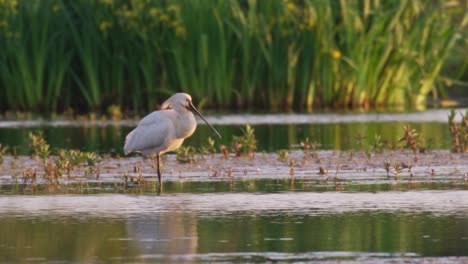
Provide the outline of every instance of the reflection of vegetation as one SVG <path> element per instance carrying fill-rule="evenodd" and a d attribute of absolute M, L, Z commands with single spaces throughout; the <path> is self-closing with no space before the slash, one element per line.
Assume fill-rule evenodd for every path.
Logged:
<path fill-rule="evenodd" d="M 50 219 L 38 218 L 30 218 L 31 220 L 19 219 L 3 215 L 0 219 L 0 229 L 2 234 L 0 241 L 1 245 L 8 245 L 8 249 L 5 247 L 0 248 L 0 253 L 2 261 L 11 262 L 22 262 L 27 259 L 40 257 L 49 261 L 59 260 L 85 263 L 94 262 L 97 258 L 104 260 L 115 256 L 119 256 L 122 252 L 122 245 L 117 239 L 127 236 L 125 221 L 114 219 L 111 221 L 102 221 L 98 218 L 94 218 L 83 220 L 68 216 L 63 216 L 55 221 L 50 221 Z M 127 250 L 136 250 L 136 248 L 129 244 Z M 19 250 L 27 247 L 29 250 Z M 17 250 L 10 250 L 12 248 Z"/>
<path fill-rule="evenodd" d="M 412 252 L 425 256 L 431 256 L 452 254 L 456 255 L 464 250 L 468 245 L 466 241 L 443 243 L 421 243 L 421 237 L 436 237 L 441 241 L 448 241 L 459 237 L 456 232 L 466 233 L 463 224 L 463 220 L 456 217 L 436 217 L 430 214 L 422 213 L 415 214 L 357 211 L 359 212 L 329 214 L 309 215 L 283 213 L 279 210 L 278 214 L 259 215 L 241 214 L 235 217 L 235 221 L 223 221 L 224 218 L 209 218 L 205 217 L 199 220 L 199 251 L 204 252 L 311 252 Z M 213 241 L 229 241 L 229 243 L 213 243 Z M 237 230 L 243 230 L 242 234 Z"/>
<path fill-rule="evenodd" d="M 426 97 L 433 95 L 436 99 L 443 88 L 440 72 L 457 42 L 463 43 L 466 29 L 462 27 L 466 18 L 456 12 L 463 12 L 465 7 L 460 1 L 397 1 L 196 1 L 173 0 L 169 1 L 79 0 L 71 1 L 53 0 L 19 1 L 0 1 L 0 39 L 2 44 L 0 58 L 0 109 L 60 111 L 70 108 L 103 112 L 114 103 L 122 109 L 149 110 L 164 97 L 182 87 L 188 88 L 195 98 L 204 99 L 209 107 L 263 107 L 277 110 L 294 108 L 311 109 L 318 106 L 361 107 L 403 104 L 423 107 Z"/>

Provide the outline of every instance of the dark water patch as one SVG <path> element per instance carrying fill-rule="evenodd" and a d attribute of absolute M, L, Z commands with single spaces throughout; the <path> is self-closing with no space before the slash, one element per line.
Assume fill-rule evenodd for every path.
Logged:
<path fill-rule="evenodd" d="M 293 147 L 298 148 L 301 141 L 307 138 L 312 142 L 317 142 L 319 149 L 338 149 L 342 150 L 365 149 L 376 142 L 376 136 L 380 136 L 380 140 L 385 148 L 395 144 L 403 135 L 403 126 L 408 124 L 424 137 L 428 148 L 437 149 L 452 149 L 452 138 L 447 125 L 439 122 L 412 123 L 396 122 L 372 123 L 293 124 L 285 125 L 276 124 L 253 125 L 257 142 L 258 150 L 270 152 Z M 49 126 L 39 127 L 13 127 L 0 128 L 0 143 L 15 148 L 18 154 L 30 154 L 29 140 L 28 133 L 41 130 L 54 151 L 61 148 L 70 149 L 77 149 L 102 153 L 112 153 L 116 155 L 123 155 L 122 149 L 126 135 L 132 130 L 133 126 L 67 126 L 53 127 Z M 185 141 L 184 146 L 202 147 L 208 145 L 208 137 L 214 138 L 217 145 L 223 144 L 230 146 L 234 136 L 240 136 L 245 125 L 217 125 L 216 129 L 223 135 L 223 140 L 218 140 L 207 126 L 200 125 L 195 133 Z"/>

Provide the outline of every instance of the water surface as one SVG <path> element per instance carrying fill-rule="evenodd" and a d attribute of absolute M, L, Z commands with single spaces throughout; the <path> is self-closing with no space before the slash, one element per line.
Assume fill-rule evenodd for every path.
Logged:
<path fill-rule="evenodd" d="M 207 118 L 223 136 L 222 140 L 217 139 L 209 128 L 202 122 L 195 133 L 187 139 L 184 145 L 198 147 L 207 145 L 207 138 L 211 136 L 216 141 L 217 147 L 221 144 L 230 145 L 234 136 L 243 135 L 241 130 L 248 123 L 254 127 L 259 150 L 269 152 L 298 146 L 301 140 L 308 138 L 312 142 L 316 141 L 321 149 L 337 149 L 344 150 L 357 149 L 373 144 L 378 136 L 385 145 L 394 145 L 403 135 L 403 126 L 408 125 L 415 129 L 423 137 L 427 147 L 435 149 L 452 149 L 451 135 L 447 123 L 449 110 L 440 109 L 422 112 L 402 113 L 360 113 L 338 114 L 327 113 L 297 114 L 231 115 L 207 116 Z M 122 148 L 125 137 L 137 124 L 137 120 L 109 121 L 28 120 L 24 121 L 0 121 L 0 143 L 14 147 L 21 154 L 29 154 L 29 144 L 28 133 L 41 130 L 53 149 L 62 148 L 72 148 L 103 153 L 111 153 L 122 155 Z M 466 109 L 457 109 L 458 113 L 465 113 Z M 458 114 L 457 121 L 461 118 Z"/>
<path fill-rule="evenodd" d="M 150 261 L 193 262 L 255 262 L 278 261 L 293 262 L 319 260 L 384 260 L 390 258 L 410 258 L 454 256 L 468 256 L 468 238 L 468 190 L 421 190 L 408 191 L 366 192 L 311 192 L 307 191 L 281 192 L 264 192 L 257 190 L 250 192 L 169 193 L 157 196 L 151 193 L 135 194 L 59 195 L 8 195 L 0 199 L 0 257 L 4 261 L 20 262 L 27 261 L 56 262 L 129 262 L 138 263 Z"/>
<path fill-rule="evenodd" d="M 158 194 L 154 187 L 122 186 L 120 177 L 113 182 L 100 182 L 49 184 L 23 184 L 15 182 L 0 185 L 0 262 L 83 263 L 141 263 L 156 262 L 195 263 L 218 262 L 273 262 L 348 261 L 352 263 L 399 262 L 430 262 L 459 263 L 468 260 L 468 187 L 463 164 L 464 155 L 458 155 L 444 167 L 436 167 L 437 175 L 430 175 L 431 163 L 421 164 L 413 169 L 414 179 L 405 171 L 399 179 L 387 178 L 381 163 L 370 179 L 362 172 L 343 167 L 342 183 L 325 180 L 325 175 L 317 175 L 317 169 L 296 168 L 296 179 L 289 178 L 289 166 L 281 163 L 281 175 L 271 175 L 271 179 L 256 179 L 255 169 L 233 181 L 212 179 L 208 182 L 196 182 L 200 176 L 165 182 L 163 193 Z M 392 146 L 403 134 L 402 127 L 408 124 L 422 134 L 429 147 L 436 149 L 450 149 L 452 143 L 444 113 L 439 111 L 420 114 L 280 115 L 256 116 L 232 116 L 228 118 L 208 117 L 224 138 L 216 143 L 229 145 L 234 135 L 240 135 L 245 122 L 253 123 L 259 151 L 273 152 L 280 149 L 297 148 L 300 141 L 307 138 L 318 143 L 321 150 L 337 149 L 346 150 L 366 149 L 379 135 L 383 143 Z M 32 131 L 42 130 L 52 149 L 71 148 L 120 155 L 125 136 L 137 123 L 132 121 L 95 123 L 71 122 L 41 122 L 23 123 L 0 123 L 0 143 L 17 149 L 20 154 L 29 154 L 28 134 Z M 214 137 L 208 127 L 203 125 L 183 144 L 198 147 L 207 144 L 208 135 Z M 320 154 L 324 161 L 316 166 L 325 166 L 329 160 L 324 151 Z M 173 156 L 167 156 L 166 167 L 173 160 Z M 183 165 L 184 173 L 188 174 L 189 165 Z"/>

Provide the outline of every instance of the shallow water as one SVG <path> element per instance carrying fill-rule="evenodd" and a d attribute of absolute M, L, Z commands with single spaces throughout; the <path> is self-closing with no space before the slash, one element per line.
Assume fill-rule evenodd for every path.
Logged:
<path fill-rule="evenodd" d="M 0 200 L 0 260 L 10 262 L 117 262 L 125 263 L 170 262 L 268 262 L 340 261 L 345 260 L 354 262 L 396 260 L 424 261 L 428 257 L 450 262 L 449 256 L 468 256 L 468 190 L 436 190 L 424 188 L 415 190 L 371 191 L 365 190 L 348 192 L 299 190 L 293 191 L 269 191 L 260 187 L 249 191 L 242 188 L 231 191 L 171 192 L 156 195 L 152 192 L 143 191 L 138 194 L 123 194 L 101 193 L 93 195 L 20 195 L 16 194 L 4 195 Z M 278 181 L 266 181 L 262 186 L 275 185 L 279 187 L 289 183 Z"/>
<path fill-rule="evenodd" d="M 222 140 L 217 139 L 210 129 L 202 122 L 195 133 L 185 141 L 184 145 L 198 147 L 207 145 L 207 138 L 211 136 L 219 144 L 230 145 L 234 136 L 243 135 L 241 130 L 248 122 L 255 128 L 258 150 L 269 152 L 298 146 L 301 140 L 309 138 L 311 142 L 317 141 L 320 149 L 338 149 L 343 150 L 358 149 L 374 143 L 376 136 L 380 136 L 383 144 L 395 144 L 403 135 L 403 125 L 409 125 L 417 130 L 425 140 L 428 147 L 435 149 L 452 149 L 452 140 L 447 123 L 449 110 L 441 109 L 422 112 L 402 113 L 360 113 L 338 114 L 327 113 L 297 114 L 239 115 L 206 116 L 207 118 L 223 136 Z M 125 137 L 138 123 L 134 120 L 112 121 L 26 120 L 27 121 L 0 121 L 0 143 L 16 149 L 19 154 L 29 154 L 29 132 L 42 130 L 47 140 L 53 149 L 62 148 L 72 148 L 103 153 L 113 153 L 117 155 L 122 155 L 122 148 Z M 458 113 L 465 113 L 466 109 L 457 109 Z M 461 119 L 458 114 L 456 120 Z"/>
<path fill-rule="evenodd" d="M 148 163 L 138 158 L 110 160 L 107 168 L 128 171 L 119 165 L 139 165 L 149 182 L 147 186 L 123 185 L 122 172 L 102 172 L 100 180 L 87 179 L 83 182 L 63 181 L 59 184 L 19 184 L 9 171 L 0 180 L 0 262 L 91 263 L 138 263 L 167 262 L 182 263 L 281 262 L 300 263 L 314 261 L 349 263 L 402 262 L 468 263 L 468 192 L 466 155 L 452 155 L 445 151 L 424 154 L 410 172 L 406 169 L 395 179 L 387 176 L 382 161 L 407 162 L 409 155 L 402 152 L 397 155 L 386 153 L 362 160 L 357 151 L 373 143 L 377 134 L 385 141 L 396 142 L 403 134 L 402 126 L 408 123 L 425 137 L 434 149 L 450 149 L 452 142 L 443 111 L 418 114 L 383 114 L 319 115 L 231 116 L 226 118 L 208 117 L 223 136 L 217 144 L 230 144 L 233 135 L 240 135 L 244 122 L 254 123 L 259 151 L 275 152 L 280 149 L 295 147 L 304 138 L 319 142 L 321 162 L 301 165 L 302 155 L 301 151 L 289 154 L 297 161 L 294 179 L 290 177 L 290 166 L 275 157 L 258 155 L 254 165 L 247 158 L 225 160 L 218 158 L 202 160 L 197 164 L 176 164 L 174 155 L 165 155 L 165 168 L 179 166 L 166 174 L 163 192 L 158 195 L 154 182 L 154 171 Z M 0 143 L 17 149 L 19 154 L 27 154 L 29 150 L 28 132 L 42 129 L 52 148 L 72 148 L 120 155 L 124 137 L 136 123 L 124 121 L 119 123 L 74 123 L 66 122 L 0 123 Z M 206 126 L 199 126 L 196 133 L 183 144 L 198 147 L 206 144 L 206 138 L 213 135 Z M 211 166 L 223 168 L 238 166 L 226 175 L 212 176 Z M 317 173 L 320 166 L 330 169 L 330 177 L 339 176 L 339 182 Z M 356 156 L 351 160 L 349 155 L 336 153 L 326 149 L 356 150 Z M 13 162 L 10 155 L 0 167 L 4 172 L 11 169 Z M 339 164 L 340 172 L 332 173 Z M 365 136 L 362 141 L 356 139 L 359 135 Z"/>

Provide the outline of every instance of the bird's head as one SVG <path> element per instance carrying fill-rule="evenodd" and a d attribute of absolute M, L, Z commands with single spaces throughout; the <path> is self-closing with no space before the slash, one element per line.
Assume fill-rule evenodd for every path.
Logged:
<path fill-rule="evenodd" d="M 222 137 L 219 133 L 202 115 L 192 103 L 192 98 L 189 94 L 183 93 L 176 93 L 168 99 L 163 103 L 161 109 L 172 109 L 177 112 L 179 112 L 187 110 L 193 112 L 199 116 L 215 133 L 220 139 Z"/>
<path fill-rule="evenodd" d="M 184 109 L 192 110 L 193 105 L 192 104 L 192 99 L 190 95 L 185 93 L 177 93 L 175 94 L 169 98 L 162 104 L 161 109 L 165 110 L 166 109 L 175 109 L 173 110 L 179 109 L 186 108 Z"/>

